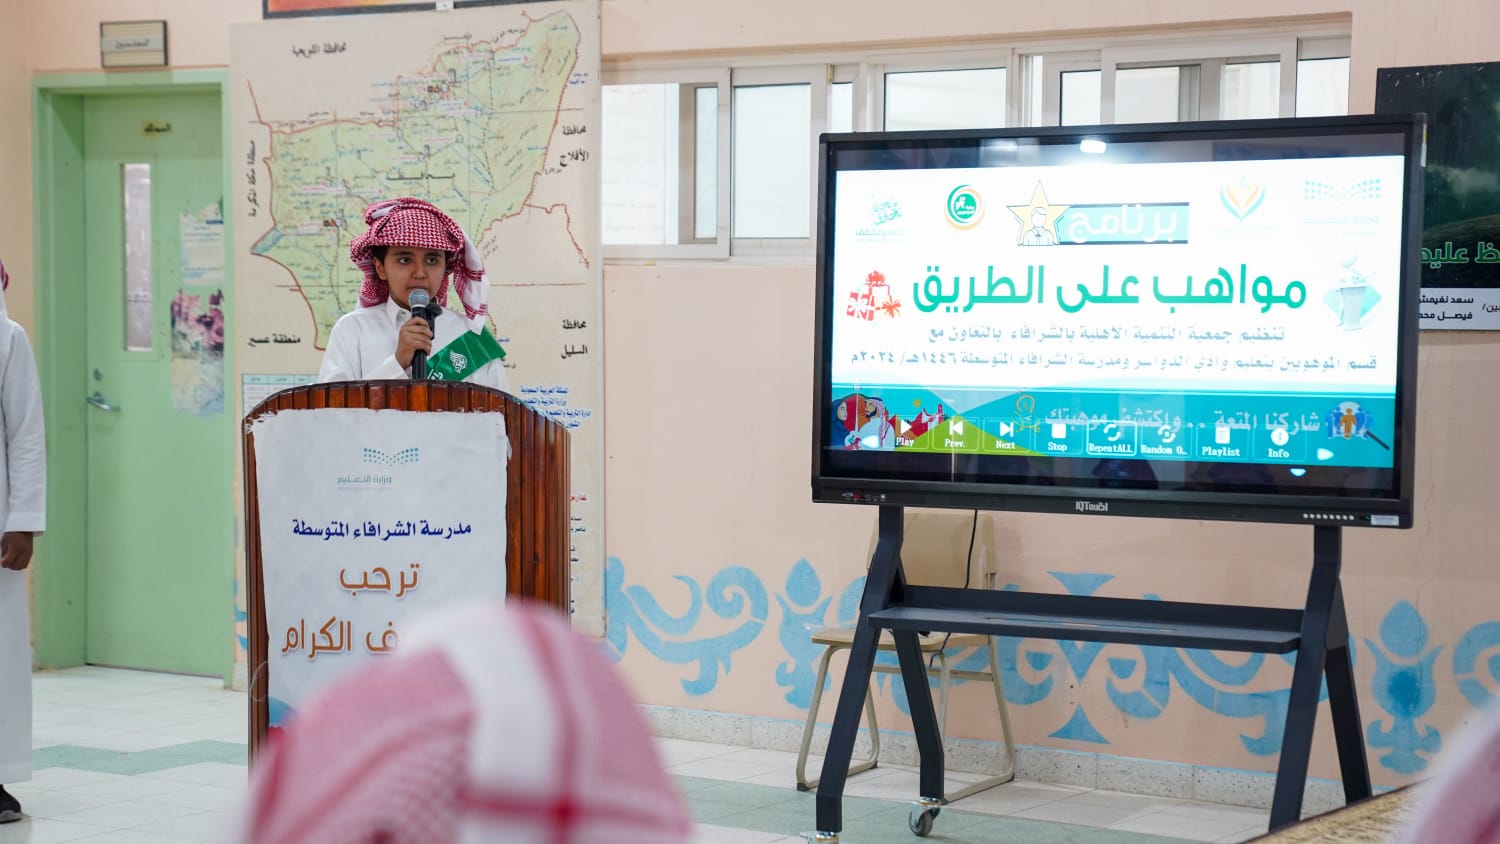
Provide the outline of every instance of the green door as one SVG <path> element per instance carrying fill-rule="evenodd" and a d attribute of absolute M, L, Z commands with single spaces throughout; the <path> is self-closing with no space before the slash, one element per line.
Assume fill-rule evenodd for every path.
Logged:
<path fill-rule="evenodd" d="M 225 353 L 230 314 L 224 285 L 220 98 L 215 92 L 87 97 L 84 104 L 84 214 L 79 248 L 86 251 L 88 298 L 77 305 L 84 314 L 88 388 L 78 400 L 87 402 L 87 662 L 96 664 L 224 676 L 233 658 L 232 448 L 235 441 Z"/>

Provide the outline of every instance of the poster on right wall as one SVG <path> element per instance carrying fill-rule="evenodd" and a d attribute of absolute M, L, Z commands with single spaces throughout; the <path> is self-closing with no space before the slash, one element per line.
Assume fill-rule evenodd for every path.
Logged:
<path fill-rule="evenodd" d="M 1377 74 L 1376 113 L 1426 113 L 1428 122 L 1425 179 L 1425 211 L 1421 255 L 1422 262 L 1420 324 L 1423 329 L 1500 330 L 1500 143 L 1500 62 L 1380 69 Z"/>

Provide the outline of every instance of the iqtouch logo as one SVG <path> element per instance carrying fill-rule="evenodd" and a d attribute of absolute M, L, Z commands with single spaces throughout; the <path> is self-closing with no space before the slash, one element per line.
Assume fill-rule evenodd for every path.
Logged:
<path fill-rule="evenodd" d="M 971 185 L 960 185 L 952 190 L 947 198 L 946 211 L 949 224 L 960 230 L 970 230 L 977 226 L 983 217 L 984 211 L 982 199 L 976 190 Z"/>
<path fill-rule="evenodd" d="M 1109 512 L 1109 504 L 1106 502 L 1096 502 L 1083 500 L 1075 501 L 1075 509 L 1077 512 L 1090 513 L 1105 513 Z"/>

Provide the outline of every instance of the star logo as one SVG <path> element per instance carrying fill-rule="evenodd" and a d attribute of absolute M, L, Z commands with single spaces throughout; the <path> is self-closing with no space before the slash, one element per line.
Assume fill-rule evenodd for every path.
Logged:
<path fill-rule="evenodd" d="M 1059 242 L 1056 231 L 1057 222 L 1070 206 L 1049 204 L 1042 183 L 1038 182 L 1029 202 L 1025 204 L 1006 206 L 1019 223 L 1018 245 L 1054 245 Z"/>

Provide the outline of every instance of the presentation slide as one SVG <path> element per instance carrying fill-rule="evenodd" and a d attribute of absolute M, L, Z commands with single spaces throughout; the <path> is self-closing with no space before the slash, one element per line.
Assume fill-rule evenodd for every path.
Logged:
<path fill-rule="evenodd" d="M 838 450 L 1041 456 L 1119 460 L 1128 478 L 1130 461 L 1261 464 L 1298 478 L 1311 466 L 1392 468 L 1395 438 L 1405 162 L 1401 155 L 930 169 L 850 169 L 834 173 L 830 377 L 832 395 L 825 447 Z"/>

